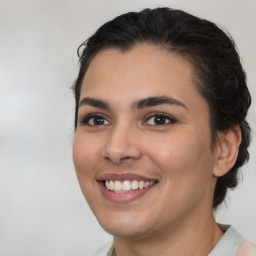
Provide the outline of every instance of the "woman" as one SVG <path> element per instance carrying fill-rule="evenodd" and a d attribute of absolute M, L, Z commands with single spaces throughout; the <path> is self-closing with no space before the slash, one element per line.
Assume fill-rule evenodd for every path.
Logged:
<path fill-rule="evenodd" d="M 245 75 L 232 39 L 211 22 L 200 19 L 182 11 L 163 8 L 142 10 L 138 13 L 128 13 L 120 16 L 100 27 L 92 37 L 82 45 L 83 50 L 80 56 L 80 71 L 73 88 L 76 101 L 75 126 L 76 130 L 73 153 L 75 167 L 82 192 L 101 226 L 114 237 L 114 243 L 105 246 L 93 255 L 127 256 L 132 255 L 248 255 L 253 252 L 252 246 L 232 227 L 217 224 L 212 214 L 224 200 L 228 189 L 236 187 L 238 170 L 249 158 L 247 149 L 250 141 L 250 128 L 245 119 L 251 102 L 251 97 L 246 84 Z"/>

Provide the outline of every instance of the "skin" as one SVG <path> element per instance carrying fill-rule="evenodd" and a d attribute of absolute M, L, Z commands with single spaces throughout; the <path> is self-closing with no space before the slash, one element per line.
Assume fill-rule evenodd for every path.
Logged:
<path fill-rule="evenodd" d="M 219 142 L 212 151 L 211 144 L 211 133 L 209 123 L 209 109 L 207 103 L 198 92 L 194 83 L 192 68 L 189 62 L 171 53 L 152 45 L 141 44 L 124 53 L 116 49 L 107 49 L 98 53 L 92 61 L 85 75 L 81 91 L 80 101 L 87 97 L 98 99 L 109 105 L 109 110 L 101 106 L 96 107 L 86 103 L 80 106 L 78 112 L 78 121 L 73 150 L 73 157 L 77 175 L 83 194 L 100 224 L 106 231 L 114 236 L 115 250 L 114 255 L 207 255 L 217 243 L 223 233 L 215 222 L 212 212 L 212 200 L 217 177 L 225 174 L 233 165 L 237 155 L 237 149 L 241 141 L 239 128 L 234 129 L 224 135 L 219 133 Z M 108 200 L 101 192 L 97 179 L 101 175 L 106 173 L 134 173 L 159 181 L 146 194 L 130 202 L 118 203 Z M 135 103 L 145 98 L 166 96 L 180 102 L 182 104 L 161 104 L 154 106 L 147 106 L 138 109 L 133 107 Z M 85 117 L 93 113 L 101 114 L 103 122 L 96 126 L 92 117 L 87 123 L 81 123 Z M 161 113 L 164 124 L 156 123 L 155 113 Z"/>

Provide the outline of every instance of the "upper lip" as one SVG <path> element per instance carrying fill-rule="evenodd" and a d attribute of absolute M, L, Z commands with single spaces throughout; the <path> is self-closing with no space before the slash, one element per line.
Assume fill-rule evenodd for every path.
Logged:
<path fill-rule="evenodd" d="M 150 178 L 133 173 L 103 173 L 105 174 L 101 174 L 97 179 L 97 181 L 114 180 L 122 181 L 129 180 L 149 181 L 157 181 L 156 179 Z"/>

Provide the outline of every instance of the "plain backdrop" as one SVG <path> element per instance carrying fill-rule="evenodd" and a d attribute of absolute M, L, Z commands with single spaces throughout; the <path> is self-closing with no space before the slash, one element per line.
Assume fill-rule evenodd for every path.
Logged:
<path fill-rule="evenodd" d="M 118 15 L 128 11 L 138 11 L 148 7 L 167 6 L 181 9 L 213 21 L 229 31 L 235 40 L 240 53 L 243 64 L 248 76 L 248 84 L 254 100 L 248 118 L 253 130 L 253 136 L 255 142 L 256 118 L 256 46 L 256 0 L 224 0 L 209 1 L 205 0 L 175 0 L 165 1 L 143 0 L 104 0 L 100 1 L 78 0 L 40 0 L 28 1 L 0 0 L 0 199 L 0 256 L 84 256 L 111 240 L 111 236 L 107 234 L 101 229 L 82 196 L 76 177 L 72 160 L 72 152 L 74 109 L 74 100 L 70 88 L 77 75 L 78 69 L 77 47 L 95 31 L 102 24 Z M 246 237 L 256 243 L 256 145 L 254 141 L 250 148 L 251 160 L 243 169 L 243 182 L 236 190 L 229 193 L 229 198 L 216 217 L 219 222 L 232 224 Z"/>

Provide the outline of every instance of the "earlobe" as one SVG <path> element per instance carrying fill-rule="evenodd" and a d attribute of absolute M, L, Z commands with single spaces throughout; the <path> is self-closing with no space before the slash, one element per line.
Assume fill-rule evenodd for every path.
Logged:
<path fill-rule="evenodd" d="M 239 125 L 235 126 L 224 133 L 223 132 L 218 134 L 218 140 L 216 146 L 216 160 L 213 171 L 213 175 L 216 177 L 220 177 L 226 174 L 234 165 L 236 161 L 238 155 L 240 143 L 241 143 L 241 130 Z"/>

